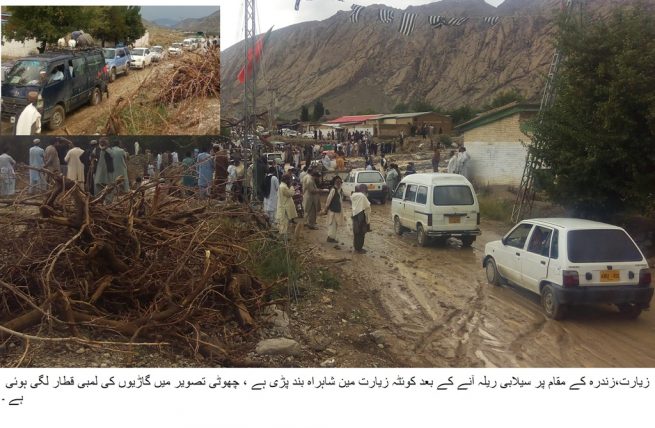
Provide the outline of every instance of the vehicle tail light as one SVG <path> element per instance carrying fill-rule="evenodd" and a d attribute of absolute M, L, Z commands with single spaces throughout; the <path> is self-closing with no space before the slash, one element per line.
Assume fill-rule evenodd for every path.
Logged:
<path fill-rule="evenodd" d="M 574 287 L 579 285 L 579 276 L 577 271 L 564 270 L 562 273 L 563 277 L 563 286 L 566 287 Z"/>
<path fill-rule="evenodd" d="M 475 224 L 480 225 L 480 214 L 478 211 L 477 216 L 477 223 Z"/>
<path fill-rule="evenodd" d="M 427 226 L 432 226 L 433 219 L 433 215 L 432 214 L 428 214 L 427 217 Z"/>
<path fill-rule="evenodd" d="M 649 269 L 641 269 L 639 275 L 639 286 L 649 286 L 651 282 L 651 273 Z"/>
<path fill-rule="evenodd" d="M 38 109 L 43 109 L 44 105 L 43 97 L 42 96 L 40 92 L 37 98 L 37 102 L 36 107 Z"/>

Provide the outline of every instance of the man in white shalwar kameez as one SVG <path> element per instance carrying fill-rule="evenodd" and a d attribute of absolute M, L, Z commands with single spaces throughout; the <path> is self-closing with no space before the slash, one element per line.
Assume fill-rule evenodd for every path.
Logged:
<path fill-rule="evenodd" d="M 81 156 L 84 154 L 84 150 L 79 147 L 75 146 L 67 152 L 65 157 L 65 161 L 68 166 L 66 175 L 68 179 L 72 180 L 78 183 L 83 186 L 85 180 L 85 176 L 84 165 L 81 160 Z"/>
<path fill-rule="evenodd" d="M 41 169 L 44 168 L 44 149 L 40 145 L 40 139 L 33 139 L 33 145 L 29 151 L 29 166 L 32 168 L 37 168 Z M 30 169 L 29 173 L 30 183 L 29 192 L 30 194 L 39 193 L 46 190 L 47 187 L 44 174 L 34 169 Z"/>
<path fill-rule="evenodd" d="M 276 214 L 278 201 L 279 181 L 275 174 L 276 170 L 275 167 L 270 167 L 267 175 L 265 179 L 265 183 L 269 183 L 264 185 L 269 191 L 267 195 L 264 195 L 264 199 L 263 202 L 264 206 L 264 210 L 270 221 L 273 225 L 276 221 Z"/>
<path fill-rule="evenodd" d="M 23 110 L 19 116 L 16 125 L 16 135 L 34 135 L 41 132 L 41 115 L 35 106 L 37 99 L 39 93 L 32 91 L 28 93 L 28 105 Z"/>

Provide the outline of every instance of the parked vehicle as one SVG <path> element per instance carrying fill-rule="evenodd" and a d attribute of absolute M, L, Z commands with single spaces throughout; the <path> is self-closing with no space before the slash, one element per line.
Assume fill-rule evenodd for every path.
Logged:
<path fill-rule="evenodd" d="M 648 308 L 653 295 L 650 272 L 646 259 L 630 236 L 620 227 L 593 221 L 569 218 L 542 218 L 522 221 L 500 240 L 486 244 L 482 265 L 485 269 L 488 282 L 493 285 L 508 282 L 540 295 L 543 309 L 548 317 L 558 320 L 564 317 L 570 305 L 605 303 L 616 305 L 621 312 L 632 318 L 637 318 L 643 309 Z"/>
<path fill-rule="evenodd" d="M 152 60 L 152 54 L 148 48 L 136 48 L 131 50 L 131 57 L 130 66 L 134 68 L 139 68 L 143 69 L 147 66 L 151 64 Z"/>
<path fill-rule="evenodd" d="M 192 50 L 194 50 L 198 48 L 198 44 L 194 38 L 186 38 L 188 39 L 184 39 L 182 45 L 183 45 L 183 49 L 191 51 Z"/>
<path fill-rule="evenodd" d="M 2 85 L 2 118 L 18 117 L 27 104 L 27 94 L 33 91 L 38 93 L 37 108 L 42 116 L 42 123 L 46 124 L 53 131 L 64 126 L 66 115 L 70 112 L 87 103 L 94 105 L 101 103 L 103 93 L 108 93 L 107 85 L 108 74 L 102 49 L 88 49 L 90 50 L 48 52 L 18 59 L 8 74 Z"/>
<path fill-rule="evenodd" d="M 369 171 L 362 169 L 356 169 L 349 172 L 342 185 L 343 193 L 345 197 L 350 198 L 350 195 L 355 191 L 355 187 L 360 184 L 366 184 L 368 189 L 368 200 L 377 200 L 383 203 L 386 201 L 388 191 L 385 179 L 379 171 L 373 170 Z"/>
<path fill-rule="evenodd" d="M 128 49 L 124 47 L 120 47 L 118 48 L 103 48 L 103 52 L 109 75 L 109 81 L 111 82 L 115 81 L 117 75 L 123 73 L 128 75 L 131 57 Z"/>
<path fill-rule="evenodd" d="M 301 135 L 302 138 L 314 139 L 314 133 L 312 132 L 306 132 Z"/>
<path fill-rule="evenodd" d="M 298 136 L 298 132 L 294 130 L 286 128 L 284 128 L 281 130 L 283 136 L 294 137 Z"/>
<path fill-rule="evenodd" d="M 282 156 L 283 156 L 282 152 L 271 152 L 267 153 L 264 153 L 263 156 L 267 158 L 267 163 L 271 166 L 276 165 L 277 163 L 282 161 Z"/>
<path fill-rule="evenodd" d="M 456 174 L 432 173 L 422 173 L 405 176 L 398 185 L 393 195 L 391 213 L 395 233 L 399 235 L 408 230 L 417 232 L 417 241 L 420 246 L 426 246 L 432 237 L 443 242 L 452 236 L 461 239 L 464 247 L 469 247 L 481 233 L 479 228 L 480 220 L 480 212 L 477 197 L 472 185 L 464 176 Z"/>
<path fill-rule="evenodd" d="M 152 46 L 150 49 L 152 56 L 152 62 L 158 62 L 164 59 L 165 55 L 166 52 L 162 46 Z"/>
<path fill-rule="evenodd" d="M 183 48 L 183 44 L 181 43 L 172 43 L 170 47 L 168 49 L 168 53 L 173 56 L 177 56 L 182 54 Z"/>

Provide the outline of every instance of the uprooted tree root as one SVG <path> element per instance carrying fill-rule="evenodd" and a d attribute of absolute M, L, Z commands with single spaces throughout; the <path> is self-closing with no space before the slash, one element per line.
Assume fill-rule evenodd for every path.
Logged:
<path fill-rule="evenodd" d="M 127 97 L 119 97 L 112 107 L 103 131 L 104 135 L 114 135 L 137 134 L 144 135 L 165 133 L 171 122 L 183 117 L 187 126 L 201 122 L 201 117 L 192 117 L 189 110 L 202 98 L 220 99 L 220 51 L 212 48 L 203 53 L 189 52 L 182 58 L 178 58 L 170 62 L 171 70 L 167 75 L 168 68 L 160 68 L 153 71 L 149 78 L 145 79 L 134 93 Z M 218 116 L 218 112 L 207 112 L 203 110 L 203 114 L 208 114 Z M 176 115 L 169 114 L 175 108 Z"/>
<path fill-rule="evenodd" d="M 229 342 L 236 335 L 246 335 L 257 326 L 257 314 L 269 303 L 269 293 L 273 284 L 266 284 L 249 271 L 248 262 L 259 255 L 248 253 L 249 242 L 266 239 L 265 218 L 245 205 L 224 205 L 220 207 L 169 195 L 182 190 L 167 187 L 161 183 L 148 184 L 128 193 L 115 194 L 116 184 L 105 188 L 101 194 L 93 196 L 60 175 L 53 176 L 54 183 L 42 202 L 28 197 L 20 197 L 11 202 L 0 200 L 0 227 L 0 341 L 12 336 L 26 339 L 57 340 L 68 329 L 69 339 L 77 342 L 146 345 L 189 346 L 193 352 L 220 363 L 239 364 L 232 357 Z M 58 335 L 37 337 L 20 333 L 39 324 L 49 325 L 44 331 L 57 331 Z"/>

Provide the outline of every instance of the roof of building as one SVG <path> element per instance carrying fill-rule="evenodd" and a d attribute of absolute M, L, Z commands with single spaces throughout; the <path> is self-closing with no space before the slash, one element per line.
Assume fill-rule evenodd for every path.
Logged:
<path fill-rule="evenodd" d="M 472 119 L 456 126 L 455 129 L 460 132 L 464 132 L 496 121 L 517 113 L 526 112 L 539 112 L 539 104 L 524 102 L 516 102 L 516 101 L 500 107 L 479 114 Z"/>
<path fill-rule="evenodd" d="M 367 120 L 378 118 L 383 115 L 377 114 L 372 115 L 364 115 L 346 116 L 342 116 L 327 122 L 329 124 L 337 124 L 354 123 L 358 123 L 363 122 Z"/>
<path fill-rule="evenodd" d="M 429 112 L 420 112 L 406 113 L 390 114 L 386 114 L 379 117 L 376 119 L 382 119 L 403 118 L 410 118 L 423 116 L 429 114 L 439 114 L 431 111 L 427 111 Z"/>

